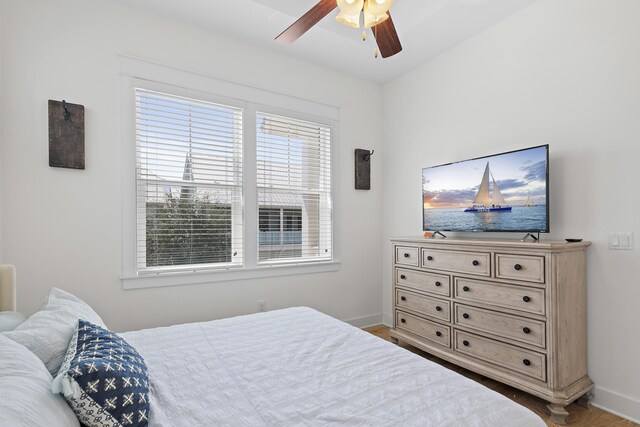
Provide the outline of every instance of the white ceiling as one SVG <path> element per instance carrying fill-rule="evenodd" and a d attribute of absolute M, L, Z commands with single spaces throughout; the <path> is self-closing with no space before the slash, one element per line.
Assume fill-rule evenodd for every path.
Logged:
<path fill-rule="evenodd" d="M 320 65 L 376 83 L 383 83 L 393 80 L 444 51 L 456 45 L 536 1 L 532 0 L 396 0 L 391 10 L 396 28 L 404 50 L 392 58 L 373 58 L 374 41 L 370 32 L 367 42 L 361 42 L 361 31 L 344 26 L 334 19 L 337 9 L 292 45 L 282 45 L 274 41 L 275 37 L 308 10 L 316 4 L 317 0 L 110 0 L 118 3 L 135 7 L 201 27 L 215 33 L 230 37 L 270 50 Z"/>

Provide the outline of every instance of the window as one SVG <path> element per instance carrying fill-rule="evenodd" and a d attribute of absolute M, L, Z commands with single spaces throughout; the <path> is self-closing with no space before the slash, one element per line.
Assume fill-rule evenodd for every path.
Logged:
<path fill-rule="evenodd" d="M 123 288 L 130 289 L 213 282 L 339 270 L 339 251 L 333 241 L 337 228 L 333 195 L 332 145 L 335 141 L 338 108 L 142 61 L 127 57 L 121 59 L 123 114 L 123 151 L 128 167 L 123 168 Z"/>
<path fill-rule="evenodd" d="M 331 194 L 331 128 L 325 125 L 260 112 L 256 114 L 257 153 L 257 181 L 259 220 L 259 262 L 292 260 L 304 261 L 327 260 L 332 259 L 332 217 Z"/>
<path fill-rule="evenodd" d="M 302 208 L 275 208 L 259 207 L 259 229 L 260 233 L 259 244 L 260 246 L 301 244 L 302 222 Z"/>
<path fill-rule="evenodd" d="M 137 269 L 139 273 L 167 271 L 242 264 L 242 111 L 236 108 L 144 90 L 136 89 L 137 245 Z"/>

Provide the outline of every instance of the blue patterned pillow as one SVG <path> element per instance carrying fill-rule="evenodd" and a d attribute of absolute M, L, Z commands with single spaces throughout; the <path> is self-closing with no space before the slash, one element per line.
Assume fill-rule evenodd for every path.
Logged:
<path fill-rule="evenodd" d="M 79 320 L 62 365 L 52 384 L 52 391 L 63 395 L 82 423 L 90 427 L 112 427 L 129 426 L 144 427 L 148 425 L 149 409 L 149 401 L 148 396 L 149 388 L 147 367 L 143 359 L 132 346 L 115 333 L 83 320 Z"/>

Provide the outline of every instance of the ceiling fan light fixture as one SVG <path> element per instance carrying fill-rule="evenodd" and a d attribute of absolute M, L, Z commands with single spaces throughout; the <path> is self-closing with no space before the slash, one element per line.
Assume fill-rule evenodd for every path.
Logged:
<path fill-rule="evenodd" d="M 389 16 L 387 12 L 389 11 L 395 0 L 366 0 L 364 6 L 364 24 L 365 28 L 370 28 L 378 25 L 388 19 Z"/>
<path fill-rule="evenodd" d="M 389 15 L 385 13 L 381 15 L 375 15 L 368 12 L 365 7 L 364 18 L 364 27 L 367 28 L 371 28 L 377 25 L 378 25 L 388 19 Z"/>
<path fill-rule="evenodd" d="M 394 0 L 366 0 L 365 10 L 374 15 L 379 16 L 387 13 L 391 8 L 393 6 Z"/>
<path fill-rule="evenodd" d="M 364 5 L 364 0 L 337 0 L 337 4 L 340 10 L 340 12 L 336 18 L 337 21 L 343 24 L 353 28 L 360 28 L 360 13 L 362 12 Z"/>
<path fill-rule="evenodd" d="M 363 11 L 370 15 L 366 18 L 368 24 L 372 25 L 372 32 L 375 39 L 376 49 L 374 56 L 390 57 L 402 52 L 402 47 L 389 9 L 393 6 L 394 0 L 356 0 L 320 0 L 317 4 L 275 38 L 281 44 L 290 44 L 299 38 L 337 8 L 341 8 L 337 20 L 342 23 L 351 27 L 360 28 Z M 361 38 L 366 41 L 366 31 Z"/>
<path fill-rule="evenodd" d="M 346 14 L 341 12 L 336 16 L 336 20 L 342 24 L 346 25 L 353 28 L 360 28 L 360 22 L 359 15 L 354 15 L 356 16 Z"/>

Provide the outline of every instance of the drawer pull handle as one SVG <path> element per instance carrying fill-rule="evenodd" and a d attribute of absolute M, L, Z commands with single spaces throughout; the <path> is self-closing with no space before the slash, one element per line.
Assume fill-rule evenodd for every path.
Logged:
<path fill-rule="evenodd" d="M 476 266 L 480 265 L 480 262 L 477 260 L 473 260 L 472 264 L 474 265 L 472 266 Z"/>
<path fill-rule="evenodd" d="M 442 335 L 443 334 L 439 331 L 437 331 L 436 334 L 436 336 L 441 337 Z"/>
<path fill-rule="evenodd" d="M 440 306 L 436 306 L 436 311 L 442 311 L 442 307 Z"/>
<path fill-rule="evenodd" d="M 441 286 L 441 282 L 440 281 L 436 281 L 435 284 L 436 287 L 440 287 Z"/>
<path fill-rule="evenodd" d="M 530 334 L 531 332 L 530 328 L 526 327 L 525 328 L 524 326 L 523 331 L 526 334 Z"/>
<path fill-rule="evenodd" d="M 408 253 L 404 253 L 404 257 L 407 258 L 411 257 L 410 256 L 410 254 Z"/>
<path fill-rule="evenodd" d="M 405 278 L 406 280 L 406 277 L 403 273 L 400 277 L 400 279 L 404 280 Z"/>
<path fill-rule="evenodd" d="M 400 319 L 401 323 L 406 323 L 406 320 L 403 318 Z"/>
<path fill-rule="evenodd" d="M 528 296 L 524 296 L 523 299 L 523 301 L 527 303 L 531 301 L 531 298 Z"/>
<path fill-rule="evenodd" d="M 401 300 L 404 301 L 406 301 L 406 297 L 405 296 L 401 296 Z"/>
<path fill-rule="evenodd" d="M 530 366 L 531 364 L 531 363 L 528 359 L 524 359 L 523 362 L 524 365 L 526 366 Z"/>
<path fill-rule="evenodd" d="M 519 264 L 515 264 L 514 267 L 515 270 L 520 271 L 522 268 L 523 267 Z"/>
<path fill-rule="evenodd" d="M 431 256 L 427 256 L 427 260 L 430 261 L 434 260 L 433 259 L 433 257 Z"/>
<path fill-rule="evenodd" d="M 471 289 L 467 286 L 464 286 L 463 289 L 464 292 L 469 292 L 470 290 Z"/>
<path fill-rule="evenodd" d="M 467 340 L 464 340 L 463 343 L 463 345 L 468 347 L 470 344 Z"/>
<path fill-rule="evenodd" d="M 470 315 L 468 313 L 464 313 L 463 316 L 463 318 L 468 319 L 469 319 Z"/>

